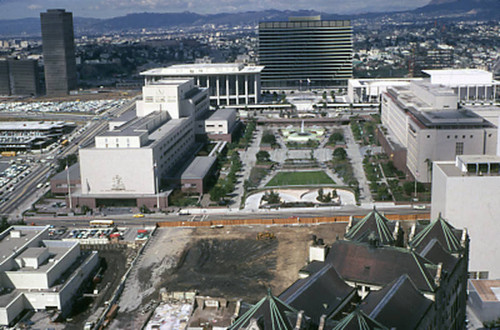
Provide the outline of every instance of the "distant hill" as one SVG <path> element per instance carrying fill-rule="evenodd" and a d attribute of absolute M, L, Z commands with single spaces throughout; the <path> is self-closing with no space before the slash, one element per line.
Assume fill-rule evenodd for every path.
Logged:
<path fill-rule="evenodd" d="M 238 25 L 255 25 L 260 21 L 286 20 L 291 16 L 302 16 L 321 15 L 323 19 L 378 19 L 382 17 L 402 17 L 406 20 L 427 18 L 454 19 L 460 18 L 482 20 L 500 20 L 500 0 L 432 0 L 428 5 L 413 10 L 394 13 L 371 13 L 355 15 L 341 15 L 324 13 L 310 10 L 292 11 L 287 10 L 283 11 L 276 10 L 254 11 L 235 13 L 224 13 L 203 15 L 190 12 L 174 13 L 136 13 L 108 19 L 83 18 L 79 17 L 74 18 L 75 31 L 77 35 L 84 33 L 97 33 L 143 29 L 168 28 L 196 26 L 200 27 L 208 24 L 233 26 Z M 38 18 L 28 18 L 12 20 L 0 20 L 0 36 L 40 36 L 40 22 Z"/>

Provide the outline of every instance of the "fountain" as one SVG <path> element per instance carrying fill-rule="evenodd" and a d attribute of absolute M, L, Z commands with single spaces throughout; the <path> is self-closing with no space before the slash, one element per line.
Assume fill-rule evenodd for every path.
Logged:
<path fill-rule="evenodd" d="M 301 121 L 300 131 L 290 126 L 282 130 L 282 134 L 286 142 L 295 142 L 304 143 L 310 140 L 314 140 L 317 141 L 321 139 L 325 132 L 324 128 L 317 127 L 307 128 L 304 127 L 304 120 Z"/>

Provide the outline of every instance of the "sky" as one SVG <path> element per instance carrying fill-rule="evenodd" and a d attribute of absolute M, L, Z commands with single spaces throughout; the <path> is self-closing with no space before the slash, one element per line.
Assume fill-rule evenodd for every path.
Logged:
<path fill-rule="evenodd" d="M 298 10 L 302 9 L 313 10 L 329 13 L 346 14 L 406 10 L 416 8 L 426 4 L 431 0 L 291 0 L 168 0 L 0 0 L 0 19 L 12 19 L 30 17 L 39 17 L 39 13 L 49 8 L 62 8 L 72 12 L 74 17 L 83 17 L 106 18 L 125 15 L 129 13 L 152 12 L 180 12 L 189 11 L 201 14 L 211 14 L 225 12 L 239 12 L 255 10 L 275 9 L 282 10 Z"/>

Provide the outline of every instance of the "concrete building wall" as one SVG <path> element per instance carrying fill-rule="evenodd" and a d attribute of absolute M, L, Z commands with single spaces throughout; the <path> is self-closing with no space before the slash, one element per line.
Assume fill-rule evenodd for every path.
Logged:
<path fill-rule="evenodd" d="M 155 194 L 153 156 L 152 149 L 148 148 L 134 149 L 94 149 L 80 149 L 79 154 L 80 162 L 82 194 L 122 195 L 129 194 Z"/>
<path fill-rule="evenodd" d="M 6 96 L 11 95 L 10 83 L 8 62 L 5 60 L 0 60 L 0 95 L 2 95 Z"/>
<path fill-rule="evenodd" d="M 500 217 L 500 204 L 498 195 L 500 184 L 500 176 L 447 176 L 440 164 L 454 164 L 454 162 L 439 162 L 433 165 L 433 173 L 431 218 L 436 219 L 439 213 L 455 227 L 468 229 L 470 237 L 470 253 L 469 272 L 489 271 L 489 279 L 500 278 L 500 264 L 495 260 L 500 260 L 500 251 L 496 243 L 500 234 Z"/>
<path fill-rule="evenodd" d="M 146 141 L 148 135 L 146 131 L 140 136 L 99 136 L 95 137 L 95 144 L 96 148 L 140 148 L 142 143 Z"/>
<path fill-rule="evenodd" d="M 11 89 L 11 93 L 15 95 L 39 95 L 39 85 L 38 64 L 36 60 L 24 59 L 20 60 L 12 59 L 8 59 L 9 66 L 9 70 Z"/>
<path fill-rule="evenodd" d="M 49 287 L 48 279 L 45 273 L 41 271 L 37 272 L 38 271 L 6 271 L 5 274 L 10 282 L 12 286 L 18 289 L 36 289 L 40 288 L 44 289 L 48 289 Z"/>
<path fill-rule="evenodd" d="M 497 129 L 453 129 L 448 130 L 428 129 L 419 129 L 417 125 L 411 123 L 408 132 L 407 161 L 407 166 L 411 173 L 420 182 L 430 182 L 432 178 L 431 175 L 431 164 L 428 162 L 454 160 L 456 156 L 462 154 L 466 155 L 483 154 L 495 154 Z M 456 152 L 461 149 L 461 153 Z"/>
<path fill-rule="evenodd" d="M 25 299 L 22 293 L 20 293 L 5 307 L 0 307 L 0 326 L 8 326 L 25 308 Z"/>
<path fill-rule="evenodd" d="M 77 260 L 80 255 L 80 248 L 79 244 L 74 244 L 60 259 L 56 261 L 54 265 L 48 270 L 47 275 L 47 280 L 49 287 L 53 286 L 54 284 L 69 267 Z"/>
<path fill-rule="evenodd" d="M 85 281 L 89 280 L 89 277 L 93 271 L 98 265 L 99 259 L 97 251 L 93 251 L 90 257 L 86 259 L 84 264 L 79 267 L 70 279 L 64 286 L 60 291 L 58 297 L 61 312 L 65 314 L 70 311 L 74 301 L 74 299 L 72 299 L 83 283 Z"/>
<path fill-rule="evenodd" d="M 477 290 L 472 283 L 469 286 L 469 299 L 468 301 L 469 305 L 472 309 L 481 322 L 489 322 L 497 320 L 500 316 L 500 301 L 483 301 L 480 296 Z"/>
<path fill-rule="evenodd" d="M 384 126 L 389 132 L 391 136 L 395 137 L 397 141 L 400 145 L 406 148 L 408 146 L 407 137 L 407 133 L 409 121 L 409 118 L 405 111 L 399 108 L 392 96 L 384 92 L 382 99 L 382 105 L 381 120 Z"/>

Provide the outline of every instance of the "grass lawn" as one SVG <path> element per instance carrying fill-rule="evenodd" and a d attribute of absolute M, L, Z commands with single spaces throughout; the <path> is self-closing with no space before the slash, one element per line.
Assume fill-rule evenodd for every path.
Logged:
<path fill-rule="evenodd" d="M 325 172 L 321 171 L 310 171 L 308 172 L 280 172 L 270 180 L 266 186 L 275 186 L 298 185 L 303 185 L 326 184 L 336 184 Z"/>

